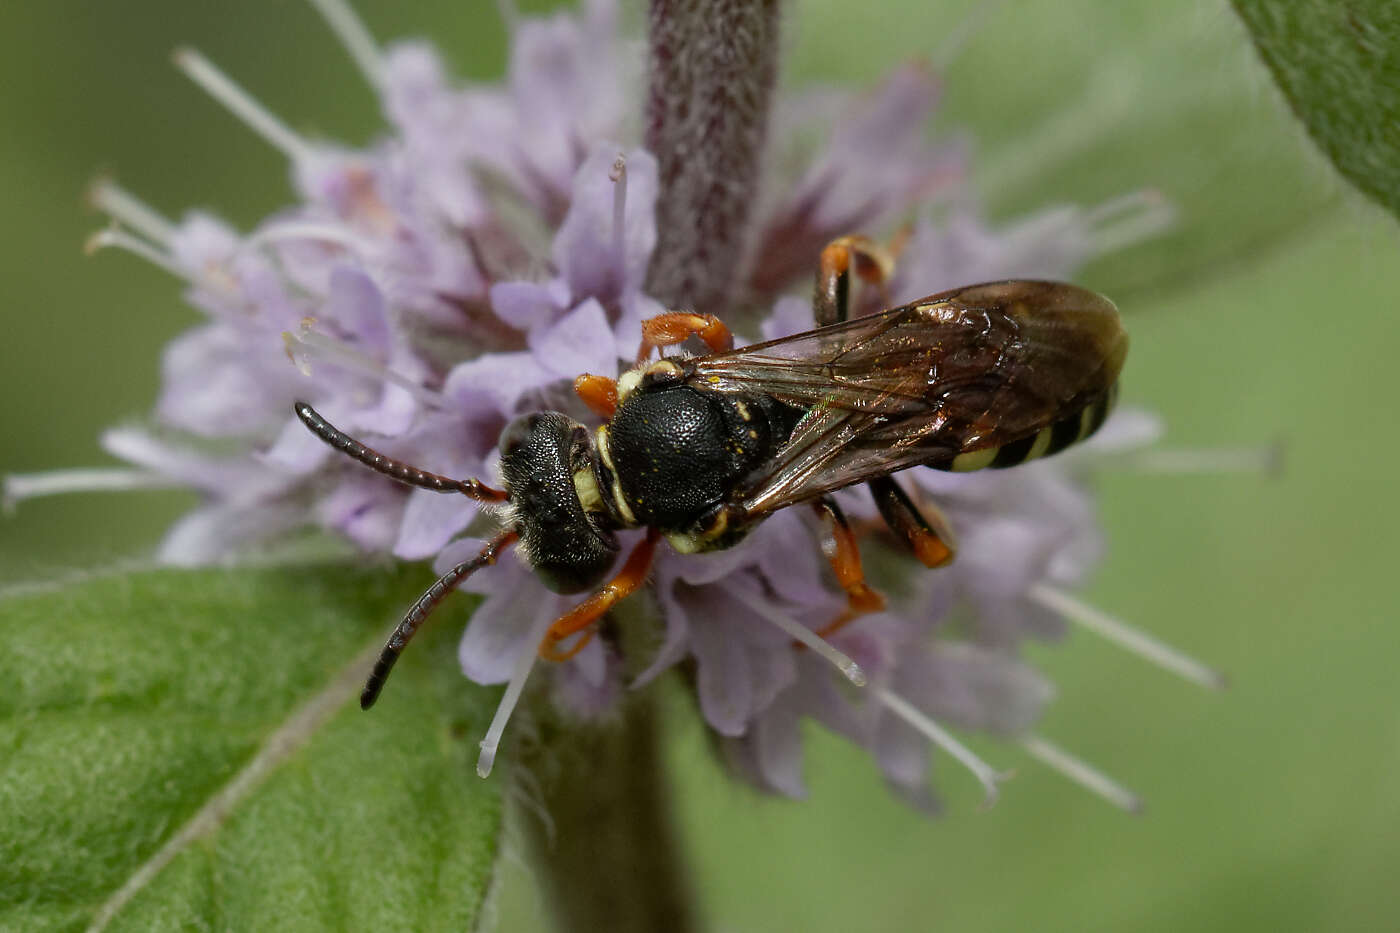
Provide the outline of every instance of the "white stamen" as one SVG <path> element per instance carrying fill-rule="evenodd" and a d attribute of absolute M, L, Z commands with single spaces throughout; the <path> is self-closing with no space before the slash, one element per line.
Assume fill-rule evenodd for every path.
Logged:
<path fill-rule="evenodd" d="M 521 16 L 518 8 L 513 0 L 496 0 L 498 14 L 510 34 L 514 34 L 521 20 Z"/>
<path fill-rule="evenodd" d="M 432 408 L 443 409 L 448 407 L 447 399 L 439 393 L 428 389 L 357 350 L 338 339 L 312 331 L 309 324 L 303 324 L 299 334 L 286 331 L 282 334 L 288 355 L 304 374 L 310 375 L 310 361 L 318 357 L 350 370 L 379 379 L 404 389 L 420 402 Z"/>
<path fill-rule="evenodd" d="M 1021 738 L 1020 743 L 1034 758 L 1087 790 L 1126 812 L 1137 814 L 1143 813 L 1144 805 L 1141 797 L 1084 761 L 1073 755 L 1049 740 L 1037 735 L 1029 735 Z"/>
<path fill-rule="evenodd" d="M 995 804 L 999 794 L 998 783 L 1009 778 L 1015 773 L 1010 771 L 998 772 L 965 746 L 930 717 L 902 698 L 882 686 L 872 686 L 870 691 L 880 703 L 949 754 L 971 771 L 984 789 L 983 809 L 989 808 Z"/>
<path fill-rule="evenodd" d="M 1150 449 L 1102 458 L 1102 465 L 1107 468 L 1135 470 L 1146 473 L 1183 474 L 1207 474 L 1237 472 L 1246 473 L 1260 473 L 1272 477 L 1280 475 L 1283 469 L 1284 451 L 1282 441 L 1267 446 L 1238 448 L 1172 449 Z"/>
<path fill-rule="evenodd" d="M 256 133 L 295 162 L 305 162 L 314 157 L 314 150 L 309 144 L 196 50 L 183 47 L 174 53 L 173 60 L 178 68 Z"/>
<path fill-rule="evenodd" d="M 168 247 L 175 234 L 176 226 L 163 215 L 109 179 L 99 177 L 89 189 L 89 199 L 93 206 L 163 247 Z"/>
<path fill-rule="evenodd" d="M 1119 195 L 1086 210 L 1084 219 L 1089 226 L 1102 226 L 1135 214 L 1145 209 L 1166 203 L 1164 196 L 1157 189 L 1147 188 L 1132 191 Z"/>
<path fill-rule="evenodd" d="M 488 777 L 492 770 L 500 740 L 512 713 L 518 702 L 530 673 L 538 657 L 538 647 L 554 620 L 547 616 L 531 630 L 524 643 L 514 666 L 511 678 L 486 734 L 480 744 L 480 752 L 477 765 L 477 773 L 482 778 Z"/>
<path fill-rule="evenodd" d="M 141 469 L 123 468 L 89 468 L 48 471 L 37 473 L 4 475 L 0 484 L 0 506 L 7 515 L 22 501 L 40 497 L 73 493 L 122 491 L 173 488 L 179 488 L 182 484 L 161 475 Z"/>
<path fill-rule="evenodd" d="M 740 587 L 730 588 L 729 593 L 761 617 L 775 625 L 791 638 L 799 642 L 830 663 L 856 687 L 865 687 L 868 681 L 863 669 L 852 659 L 809 628 L 769 605 L 755 594 L 750 594 Z"/>
<path fill-rule="evenodd" d="M 1084 82 L 1084 87 L 1094 89 L 1078 107 L 1052 113 L 1017 137 L 1017 141 L 982 162 L 977 174 L 978 186 L 985 191 L 1011 191 L 1028 184 L 1091 147 L 1117 128 L 1141 101 L 1142 70 L 1140 64 L 1125 56 L 1103 62 Z"/>
<path fill-rule="evenodd" d="M 363 22 L 345 0 L 309 0 L 341 42 L 372 88 L 381 90 L 383 82 L 383 61 L 377 44 Z"/>
<path fill-rule="evenodd" d="M 625 263 L 625 215 L 627 188 L 626 157 L 620 153 L 613 164 L 609 176 L 610 180 L 614 182 L 613 215 L 613 250 L 616 264 L 620 270 Z"/>
<path fill-rule="evenodd" d="M 945 72 L 948 68 L 964 50 L 973 37 L 985 26 L 988 20 L 1004 6 L 1003 0 L 981 0 L 969 11 L 945 34 L 942 42 L 931 56 L 930 63 L 936 72 Z"/>
<path fill-rule="evenodd" d="M 145 240 L 123 230 L 108 228 L 94 234 L 84 243 L 84 252 L 90 255 L 104 248 L 118 248 L 138 256 L 178 278 L 188 281 L 188 277 L 169 255 Z"/>
<path fill-rule="evenodd" d="M 259 231 L 247 240 L 247 247 L 253 248 L 276 242 L 300 240 L 315 240 L 332 243 L 363 255 L 369 253 L 372 249 L 371 242 L 343 228 L 334 225 L 309 221 L 294 221 L 274 224 Z"/>
<path fill-rule="evenodd" d="M 1175 224 L 1177 213 L 1173 205 L 1154 189 L 1147 189 L 1110 200 L 1090 211 L 1087 218 L 1094 229 L 1092 249 L 1100 255 L 1127 248 L 1164 232 Z"/>
<path fill-rule="evenodd" d="M 1228 682 L 1224 674 L 1170 646 L 1045 583 L 1035 583 L 1030 589 L 1028 594 L 1032 600 L 1056 612 L 1068 620 L 1084 627 L 1143 659 L 1177 675 L 1211 689 L 1223 689 Z"/>

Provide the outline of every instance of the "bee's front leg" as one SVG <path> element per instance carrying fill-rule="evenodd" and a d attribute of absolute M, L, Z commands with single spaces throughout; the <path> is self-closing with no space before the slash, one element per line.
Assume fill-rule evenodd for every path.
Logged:
<path fill-rule="evenodd" d="M 660 534 L 655 528 L 648 530 L 645 538 L 633 550 L 619 573 L 599 590 L 553 623 L 538 648 L 539 657 L 558 662 L 568 660 L 577 654 L 593 637 L 595 623 L 618 602 L 635 592 L 642 584 L 649 573 Z M 577 633 L 582 633 L 572 646 L 561 649 L 558 643 Z"/>
<path fill-rule="evenodd" d="M 692 335 L 699 336 L 713 354 L 733 349 L 733 336 L 725 324 L 713 315 L 687 312 L 669 312 L 646 320 L 642 322 L 643 337 L 637 356 L 637 363 L 644 362 L 654 350 L 681 343 Z"/>

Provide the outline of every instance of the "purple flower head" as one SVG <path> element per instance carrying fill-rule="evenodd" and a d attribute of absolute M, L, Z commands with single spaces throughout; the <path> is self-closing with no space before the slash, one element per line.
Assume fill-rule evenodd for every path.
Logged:
<path fill-rule="evenodd" d="M 329 421 L 387 456 L 448 476 L 500 485 L 498 441 L 505 425 L 530 411 L 557 410 L 594 425 L 571 385 L 582 372 L 614 379 L 628 368 L 641 342 L 642 322 L 665 311 L 645 285 L 657 242 L 658 160 L 635 144 L 636 101 L 612 2 L 591 0 L 581 12 L 516 23 L 506 82 L 466 87 L 451 79 L 433 47 L 416 41 L 380 49 L 360 30 L 349 46 L 381 104 L 390 129 L 363 151 L 302 139 L 196 52 L 177 56 L 186 73 L 289 159 L 297 202 L 244 234 L 201 212 L 173 224 L 110 182 L 98 186 L 94 200 L 122 225 L 97 240 L 147 257 L 181 279 L 200 321 L 166 348 L 161 392 L 149 426 L 108 431 L 103 445 L 135 468 L 106 484 L 192 486 L 205 502 L 170 530 L 159 557 L 174 565 L 220 562 L 310 529 L 328 532 L 365 552 L 433 562 L 442 573 L 474 556 L 512 513 L 474 499 L 396 485 L 329 449 L 292 414 L 293 400 L 310 401 Z M 952 474 L 917 467 L 900 476 L 916 502 L 941 507 L 960 542 L 952 565 L 929 571 L 896 549 L 865 489 L 841 490 L 836 499 L 866 540 L 872 579 L 891 579 L 886 610 L 859 618 L 826 639 L 818 634 L 848 603 L 817 543 L 820 529 L 807 508 L 780 510 L 730 549 L 690 556 L 661 547 L 649 577 L 658 637 L 646 657 L 627 657 L 620 643 L 598 637 L 561 665 L 533 664 L 544 631 L 583 597 L 551 594 L 514 555 L 467 577 L 460 588 L 484 597 L 459 646 L 462 671 L 477 683 L 510 685 L 482 749 L 484 773 L 530 670 L 549 676 L 554 702 L 577 716 L 604 716 L 623 694 L 682 664 L 692 671 L 700 710 L 737 774 L 779 794 L 803 795 L 801 721 L 810 718 L 868 749 L 893 788 L 922 807 L 936 804 L 927 783 L 930 741 L 970 767 L 991 794 L 998 777 L 939 724 L 1044 743 L 1028 733 L 1054 691 L 1017 654 L 1025 638 L 1058 637 L 1068 616 L 1084 622 L 1096 613 L 1066 592 L 1089 575 L 1104 546 L 1086 479 L 1094 456 L 1125 456 L 1157 438 L 1150 418 L 1119 413 L 1089 446 L 1011 471 Z M 1170 219 L 1154 195 L 1132 195 L 1089 210 L 1066 206 L 999 228 L 983 221 L 966 182 L 966 148 L 924 139 L 923 126 L 939 100 L 939 77 L 910 64 L 860 98 L 827 92 L 779 99 L 752 238 L 735 270 L 738 292 L 735 326 L 770 339 L 812 328 L 811 276 L 826 242 L 856 232 L 904 244 L 881 300 L 900 302 L 979 280 L 1070 277 L 1082 262 Z M 12 497 L 45 491 L 17 477 L 7 487 Z M 620 534 L 624 555 L 642 538 Z"/>

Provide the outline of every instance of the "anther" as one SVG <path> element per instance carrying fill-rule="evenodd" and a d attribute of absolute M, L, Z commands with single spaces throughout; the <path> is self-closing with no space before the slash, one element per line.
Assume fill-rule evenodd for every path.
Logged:
<path fill-rule="evenodd" d="M 95 233 L 87 239 L 84 245 L 84 252 L 89 256 L 104 248 L 116 248 L 132 253 L 180 279 L 188 281 L 188 276 L 175 262 L 173 258 L 149 242 L 126 231 L 114 228 L 108 228 Z"/>
<path fill-rule="evenodd" d="M 104 177 L 96 179 L 88 189 L 88 199 L 92 206 L 101 211 L 162 247 L 168 247 L 175 235 L 176 227 L 170 220 L 110 179 Z"/>

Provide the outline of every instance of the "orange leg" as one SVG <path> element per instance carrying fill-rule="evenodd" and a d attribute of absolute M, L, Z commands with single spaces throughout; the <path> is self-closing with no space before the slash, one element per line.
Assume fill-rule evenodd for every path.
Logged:
<path fill-rule="evenodd" d="M 844 236 L 832 241 L 821 253 L 814 299 L 814 316 L 818 326 L 826 326 L 847 320 L 851 315 L 851 276 L 853 272 L 860 280 L 876 287 L 883 305 L 889 305 L 887 286 L 895 271 L 895 249 L 902 249 L 903 241 L 897 242 L 892 250 L 887 250 L 870 238 L 862 236 Z"/>
<path fill-rule="evenodd" d="M 589 628 L 618 602 L 637 590 L 644 581 L 650 569 L 660 532 L 653 528 L 648 530 L 646 537 L 631 553 L 621 571 L 598 591 L 553 623 L 539 646 L 539 656 L 549 661 L 566 661 L 576 654 L 592 639 L 594 632 Z M 560 650 L 558 643 L 578 632 L 584 633 L 573 646 Z"/>
<path fill-rule="evenodd" d="M 574 390 L 589 409 L 603 419 L 611 419 L 615 411 L 618 400 L 616 381 L 610 378 L 591 374 L 582 374 L 575 379 Z"/>
<path fill-rule="evenodd" d="M 845 517 L 833 499 L 824 497 L 813 504 L 823 524 L 822 550 L 830 562 L 839 584 L 847 595 L 848 607 L 844 612 L 817 633 L 823 637 L 829 636 L 858 616 L 882 610 L 885 605 L 884 598 L 868 586 L 865 580 L 855 536 Z"/>
<path fill-rule="evenodd" d="M 933 568 L 952 562 L 956 549 L 956 540 L 947 520 L 936 507 L 926 503 L 922 508 L 916 505 L 894 478 L 886 476 L 873 480 L 868 484 L 886 524 L 926 567 Z"/>
<path fill-rule="evenodd" d="M 733 348 L 733 336 L 727 327 L 714 315 L 685 312 L 668 312 L 642 322 L 643 339 L 637 355 L 637 362 L 644 362 L 654 350 L 681 343 L 693 334 L 699 336 L 713 353 L 722 352 Z"/>

